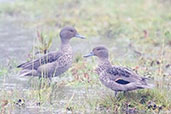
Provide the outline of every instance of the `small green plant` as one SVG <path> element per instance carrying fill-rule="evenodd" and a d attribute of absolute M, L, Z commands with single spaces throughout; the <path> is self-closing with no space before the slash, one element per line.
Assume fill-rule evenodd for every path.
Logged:
<path fill-rule="evenodd" d="M 51 47 L 52 43 L 53 36 L 52 38 L 50 35 L 48 36 L 41 32 L 37 31 L 37 45 L 35 47 L 38 51 L 38 53 L 41 53 L 46 54 L 50 47 Z"/>

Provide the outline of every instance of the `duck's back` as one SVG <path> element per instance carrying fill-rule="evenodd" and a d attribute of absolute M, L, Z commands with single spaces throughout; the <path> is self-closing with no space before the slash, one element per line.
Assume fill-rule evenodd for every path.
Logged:
<path fill-rule="evenodd" d="M 43 74 L 45 78 L 46 77 L 54 77 L 59 75 L 63 73 L 71 66 L 72 62 L 72 53 L 64 53 L 60 51 L 56 52 L 52 52 L 40 58 L 33 61 L 30 61 L 22 64 L 18 66 L 18 68 L 22 68 L 23 70 L 23 72 L 22 71 L 21 74 L 22 76 L 40 76 Z M 22 73 L 25 74 L 23 75 L 22 74 Z"/>
<path fill-rule="evenodd" d="M 37 70 L 40 66 L 45 64 L 54 62 L 55 61 L 59 59 L 57 58 L 60 58 L 63 54 L 62 55 L 61 51 L 56 51 L 58 52 L 52 52 L 45 55 L 40 58 L 39 58 L 35 60 L 29 61 L 19 65 L 19 66 L 16 67 L 19 68 L 26 69 L 33 70 L 31 69 Z"/>
<path fill-rule="evenodd" d="M 132 70 L 128 68 L 119 66 L 113 66 L 109 63 L 111 62 L 106 61 L 102 61 L 98 66 L 96 69 L 96 73 L 99 75 L 100 75 L 101 78 L 110 78 L 110 80 L 114 80 L 115 81 L 116 79 L 120 79 L 120 78 L 124 80 L 126 80 L 130 82 L 139 81 L 143 79 L 136 73 Z"/>
<path fill-rule="evenodd" d="M 130 82 L 141 81 L 142 79 L 139 75 L 132 70 L 125 67 L 115 66 L 111 67 L 113 68 L 108 68 L 106 71 L 106 72 L 110 78 L 112 80 L 116 80 L 121 78 L 122 79 Z"/>

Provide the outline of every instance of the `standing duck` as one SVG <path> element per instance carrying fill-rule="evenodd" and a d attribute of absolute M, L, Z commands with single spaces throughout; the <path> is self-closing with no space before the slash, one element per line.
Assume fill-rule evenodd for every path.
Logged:
<path fill-rule="evenodd" d="M 16 67 L 21 68 L 22 68 L 22 71 L 20 73 L 21 76 L 37 76 L 42 77 L 40 76 L 47 77 L 54 77 L 58 76 L 63 73 L 69 69 L 72 63 L 72 59 L 73 55 L 72 52 L 72 48 L 69 42 L 74 37 L 75 37 L 79 38 L 84 39 L 85 37 L 79 34 L 78 34 L 77 30 L 73 27 L 69 26 L 65 26 L 60 32 L 60 36 L 61 42 L 60 50 L 56 52 L 51 52 L 43 56 L 42 57 L 35 60 L 24 63 Z"/>
<path fill-rule="evenodd" d="M 96 71 L 100 78 L 100 81 L 107 87 L 115 91 L 115 97 L 117 94 L 117 92 L 121 91 L 125 91 L 123 92 L 139 89 L 150 88 L 153 86 L 149 84 L 147 84 L 146 80 L 147 78 L 140 77 L 140 76 L 131 70 L 127 68 L 123 67 L 116 66 L 112 66 L 108 59 L 109 57 L 108 51 L 105 47 L 101 46 L 97 46 L 99 47 L 95 47 L 90 54 L 89 54 L 83 57 L 97 56 L 99 60 L 99 64 L 97 68 L 96 67 Z"/>

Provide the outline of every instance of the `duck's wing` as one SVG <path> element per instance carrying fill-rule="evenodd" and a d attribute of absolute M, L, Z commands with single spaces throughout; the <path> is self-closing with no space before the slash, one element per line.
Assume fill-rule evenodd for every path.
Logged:
<path fill-rule="evenodd" d="M 40 67 L 42 65 L 49 63 L 51 63 L 57 60 L 62 54 L 59 50 L 58 52 L 52 52 L 45 55 L 40 58 L 37 59 L 32 61 L 29 61 L 25 63 L 21 64 L 18 66 L 17 67 L 17 68 L 28 69 L 32 70 L 33 69 L 37 70 L 39 66 Z"/>
<path fill-rule="evenodd" d="M 113 89 L 113 90 L 120 91 L 126 91 L 138 89 L 149 88 L 155 87 L 151 84 L 149 84 L 146 82 L 146 78 L 141 77 L 133 71 L 127 68 L 123 67 L 113 67 L 111 68 L 106 71 L 107 73 L 107 78 L 103 81 L 107 81 L 105 82 L 110 84 L 105 85 L 107 86 Z"/>
<path fill-rule="evenodd" d="M 122 84 L 127 84 L 131 82 L 143 81 L 145 79 L 141 77 L 132 70 L 124 67 L 114 67 L 116 66 L 113 67 L 108 69 L 107 72 L 109 75 L 109 77 L 110 79 Z"/>

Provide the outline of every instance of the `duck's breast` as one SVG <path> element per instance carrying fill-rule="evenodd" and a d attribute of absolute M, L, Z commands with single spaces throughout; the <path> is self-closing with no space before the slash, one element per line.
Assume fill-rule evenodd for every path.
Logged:
<path fill-rule="evenodd" d="M 65 54 L 59 58 L 58 61 L 58 67 L 57 67 L 55 72 L 55 76 L 57 76 L 63 73 L 69 69 L 71 67 L 72 63 L 72 58 L 73 58 L 72 54 Z"/>

